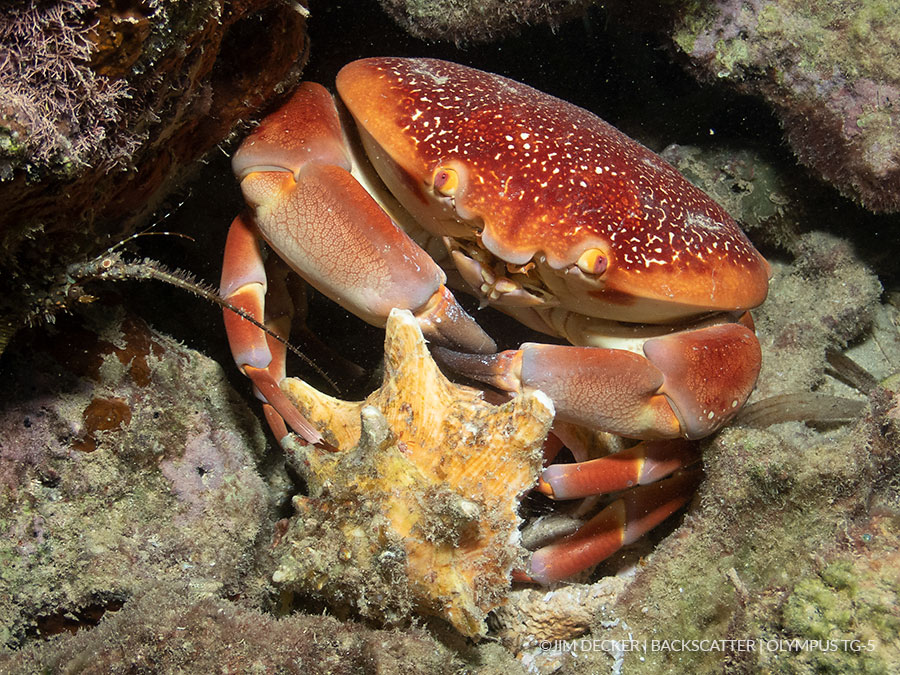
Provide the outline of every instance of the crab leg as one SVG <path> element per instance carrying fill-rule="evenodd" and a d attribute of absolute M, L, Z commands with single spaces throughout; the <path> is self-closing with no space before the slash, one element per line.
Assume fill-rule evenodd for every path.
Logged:
<path fill-rule="evenodd" d="M 698 461 L 701 456 L 698 444 L 678 439 L 642 442 L 630 448 L 597 459 L 567 464 L 555 464 L 544 469 L 536 489 L 554 499 L 567 500 L 614 492 L 638 485 L 650 484 Z"/>
<path fill-rule="evenodd" d="M 533 553 L 528 572 L 529 579 L 544 585 L 564 579 L 604 560 L 625 545 L 631 544 L 687 503 L 701 480 L 701 471 L 689 471 L 659 482 L 627 491 L 623 496 L 607 506 L 588 522 L 573 533 L 555 543 L 541 548 Z"/>
<path fill-rule="evenodd" d="M 551 397 L 557 410 L 557 419 L 635 438 L 656 439 L 680 437 L 694 439 L 708 435 L 730 420 L 751 393 L 759 371 L 761 355 L 758 342 L 752 331 L 739 323 L 725 323 L 648 339 L 642 344 L 643 355 L 624 350 L 589 347 L 575 347 L 526 343 L 521 348 L 490 355 L 466 355 L 444 349 L 436 350 L 436 356 L 459 373 L 512 392 L 528 389 L 540 389 Z"/>
<path fill-rule="evenodd" d="M 277 385 L 285 376 L 285 349 L 282 343 L 236 313 L 225 308 L 223 315 L 227 335 L 235 362 L 254 384 L 257 396 L 267 403 L 264 410 L 268 423 L 279 442 L 287 433 L 285 423 L 310 443 L 321 442 L 321 436 L 287 399 Z M 290 305 L 278 293 L 279 301 L 266 307 L 267 275 L 259 250 L 258 237 L 254 227 L 241 214 L 233 222 L 227 237 L 222 276 L 221 294 L 228 302 L 242 310 L 281 337 L 286 338 L 290 327 Z"/>

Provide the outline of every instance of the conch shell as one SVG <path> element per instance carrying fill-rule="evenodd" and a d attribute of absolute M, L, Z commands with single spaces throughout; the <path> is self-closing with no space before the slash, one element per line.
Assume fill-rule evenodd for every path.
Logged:
<path fill-rule="evenodd" d="M 279 543 L 280 565 L 272 579 L 286 590 L 318 595 L 334 607 L 354 606 L 361 615 L 390 623 L 403 622 L 416 612 L 443 617 L 464 635 L 478 637 L 486 634 L 485 615 L 506 601 L 512 568 L 524 567 L 524 551 L 519 545 L 518 499 L 536 483 L 542 460 L 542 445 L 555 415 L 551 400 L 540 392 L 525 393 L 498 407 L 485 402 L 477 389 L 453 384 L 443 376 L 429 354 L 417 322 L 409 311 L 393 310 L 387 323 L 384 382 L 363 402 L 347 402 L 328 397 L 298 379 L 284 380 L 281 388 L 337 451 L 303 444 L 294 436 L 282 444 L 308 484 L 309 497 L 294 497 L 295 514 Z"/>

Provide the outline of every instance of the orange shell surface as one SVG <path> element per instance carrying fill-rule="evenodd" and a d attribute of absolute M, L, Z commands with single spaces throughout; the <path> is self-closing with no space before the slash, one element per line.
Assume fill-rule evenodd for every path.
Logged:
<path fill-rule="evenodd" d="M 465 636 L 484 636 L 486 614 L 503 603 L 510 589 L 512 568 L 523 566 L 517 509 L 521 495 L 535 485 L 542 462 L 542 446 L 555 414 L 550 400 L 540 392 L 526 393 L 499 407 L 484 402 L 478 390 L 452 384 L 442 375 L 429 354 L 417 323 L 409 312 L 394 310 L 387 324 L 384 385 L 362 402 L 347 402 L 325 396 L 300 380 L 286 379 L 282 384 L 283 391 L 337 451 L 282 442 L 308 486 L 310 497 L 295 497 L 297 512 L 280 544 L 281 564 L 273 579 L 284 588 L 320 595 L 335 605 L 352 605 L 365 616 L 391 623 L 406 622 L 415 611 L 444 617 Z"/>

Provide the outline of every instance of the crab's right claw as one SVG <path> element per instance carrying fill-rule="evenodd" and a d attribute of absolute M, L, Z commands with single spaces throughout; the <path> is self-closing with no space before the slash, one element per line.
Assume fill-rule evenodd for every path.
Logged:
<path fill-rule="evenodd" d="M 399 228 L 350 173 L 351 165 L 332 97 L 322 86 L 305 82 L 284 106 L 266 119 L 242 145 L 232 161 L 246 200 L 254 210 L 254 220 L 263 238 L 290 266 L 319 291 L 369 323 L 383 327 L 392 308 L 410 309 L 419 321 L 426 339 L 469 352 L 488 353 L 497 350 L 493 341 L 461 307 L 444 285 L 446 276 L 429 255 Z"/>

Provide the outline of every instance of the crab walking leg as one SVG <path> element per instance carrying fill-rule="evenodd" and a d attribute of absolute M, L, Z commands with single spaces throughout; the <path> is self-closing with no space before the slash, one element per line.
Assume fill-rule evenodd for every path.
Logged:
<path fill-rule="evenodd" d="M 528 572 L 530 580 L 546 585 L 569 577 L 602 561 L 624 546 L 632 543 L 659 524 L 688 502 L 699 484 L 702 475 L 700 471 L 689 471 L 659 482 L 627 491 L 623 496 L 607 506 L 591 520 L 570 535 L 533 553 Z"/>
<path fill-rule="evenodd" d="M 287 347 L 285 343 L 290 337 L 294 314 L 294 304 L 287 287 L 287 277 L 291 270 L 275 256 L 270 256 L 265 263 L 265 272 L 268 283 L 265 301 L 264 325 L 275 335 L 266 334 L 267 345 L 273 358 L 265 372 L 274 382 L 279 383 L 286 375 Z M 264 402 L 263 411 L 271 430 L 279 443 L 287 434 L 285 419 L 270 403 Z M 266 401 L 256 384 L 254 386 L 256 396 Z M 274 398 L 280 400 L 281 388 Z M 305 439 L 309 442 L 317 442 L 311 439 Z"/>
<path fill-rule="evenodd" d="M 551 465 L 544 470 L 539 480 L 537 490 L 554 499 L 563 500 L 582 498 L 600 494 L 615 492 L 638 485 L 650 484 L 700 460 L 701 456 L 698 444 L 678 439 L 658 441 L 645 441 L 625 450 L 597 459 L 577 463 Z"/>
<path fill-rule="evenodd" d="M 446 276 L 429 255 L 398 227 L 352 175 L 333 100 L 323 87 L 306 82 L 282 109 L 266 119 L 236 154 L 232 163 L 260 233 L 278 255 L 317 290 L 368 322 L 383 327 L 392 308 L 409 309 L 416 316 L 426 337 L 434 342 L 477 353 L 495 352 L 496 345 L 456 301 L 445 286 Z"/>
<path fill-rule="evenodd" d="M 525 388 L 542 390 L 554 401 L 558 419 L 630 437 L 650 440 L 681 437 L 692 439 L 705 437 L 729 421 L 749 397 L 759 372 L 761 357 L 759 343 L 751 330 L 738 323 L 725 323 L 649 339 L 643 343 L 643 355 L 624 350 L 593 347 L 575 347 L 526 343 L 521 348 L 490 355 L 469 355 L 437 349 L 435 356 L 457 372 L 508 391 L 516 392 Z"/>
<path fill-rule="evenodd" d="M 284 377 L 285 350 L 283 345 L 237 313 L 224 309 L 223 314 L 226 331 L 234 360 L 238 366 L 253 382 L 259 397 L 268 404 L 264 409 L 268 423 L 279 441 L 287 434 L 285 423 L 309 443 L 321 443 L 321 435 L 297 410 L 280 390 L 278 384 Z M 220 294 L 231 303 L 284 338 L 289 331 L 290 312 L 282 311 L 266 322 L 265 301 L 268 284 L 266 272 L 259 249 L 259 240 L 255 229 L 242 214 L 233 221 L 226 242 Z"/>

